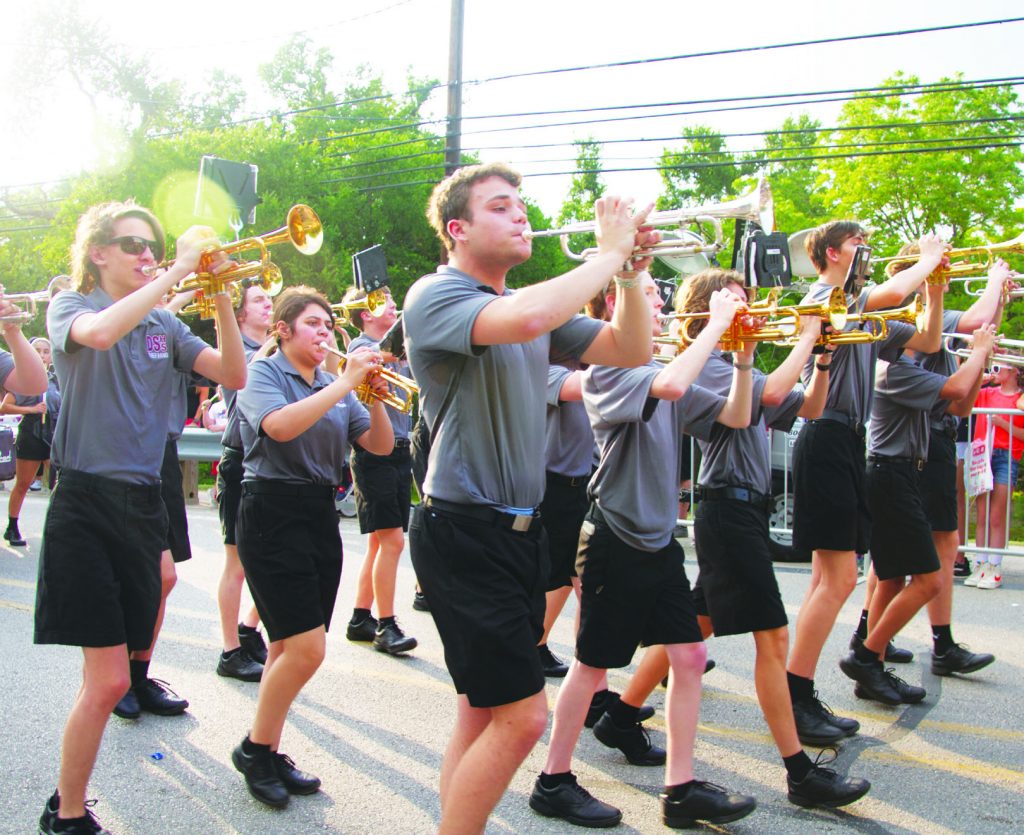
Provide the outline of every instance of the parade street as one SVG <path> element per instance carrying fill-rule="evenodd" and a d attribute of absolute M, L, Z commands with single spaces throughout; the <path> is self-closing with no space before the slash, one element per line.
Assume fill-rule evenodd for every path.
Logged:
<path fill-rule="evenodd" d="M 420 640 L 418 649 L 397 659 L 345 640 L 345 630 L 365 541 L 352 518 L 341 520 L 345 551 L 344 572 L 324 665 L 295 701 L 281 747 L 304 770 L 323 778 L 321 793 L 292 799 L 287 809 L 275 812 L 253 799 L 230 761 L 231 750 L 247 732 L 255 710 L 257 686 L 215 675 L 220 643 L 216 593 L 223 555 L 216 509 L 201 506 L 188 509 L 194 558 L 181 566 L 150 672 L 192 703 L 186 715 L 166 718 L 145 713 L 135 722 L 111 717 L 89 791 L 100 819 L 116 835 L 194 835 L 280 833 L 430 833 L 439 821 L 438 772 L 454 716 L 455 699 L 430 614 L 412 611 L 414 577 L 407 551 L 399 568 L 397 613 L 404 631 Z M 817 684 L 821 697 L 838 713 L 859 719 L 862 733 L 843 743 L 834 768 L 870 779 L 874 787 L 866 798 L 838 812 L 799 809 L 786 800 L 784 769 L 758 709 L 753 686 L 753 639 L 748 635 L 708 642 L 717 667 L 706 676 L 696 750 L 697 777 L 758 797 L 758 808 L 746 819 L 713 831 L 741 833 L 1001 833 L 1024 832 L 1024 559 L 1009 558 L 1002 590 L 956 589 L 953 636 L 975 650 L 995 652 L 997 662 L 974 676 L 939 678 L 929 672 L 930 632 L 922 612 L 896 641 L 916 653 L 914 663 L 896 668 L 897 675 L 928 690 L 923 704 L 894 708 L 857 699 L 838 666 L 858 617 L 864 586 L 859 585 L 842 612 L 821 660 Z M 0 547 L 0 694 L 4 706 L 0 832 L 35 833 L 39 816 L 56 782 L 62 729 L 80 679 L 81 653 L 72 647 L 32 645 L 32 627 L 37 561 L 47 496 L 31 494 L 20 517 L 28 548 Z M 581 785 L 624 812 L 619 832 L 662 833 L 659 800 L 664 770 L 632 766 L 584 730 L 573 766 Z M 569 833 L 575 827 L 531 812 L 526 801 L 545 758 L 547 733 L 515 777 L 487 826 L 487 833 Z M 809 565 L 779 565 L 776 570 L 792 624 L 810 576 Z M 570 658 L 576 604 L 569 602 L 549 642 L 558 657 Z M 665 745 L 664 689 L 650 697 L 658 712 L 649 723 L 656 744 Z M 630 670 L 611 671 L 611 688 L 622 691 Z M 690 580 L 697 574 L 691 542 L 684 539 Z M 554 704 L 559 680 L 548 679 L 548 700 Z"/>

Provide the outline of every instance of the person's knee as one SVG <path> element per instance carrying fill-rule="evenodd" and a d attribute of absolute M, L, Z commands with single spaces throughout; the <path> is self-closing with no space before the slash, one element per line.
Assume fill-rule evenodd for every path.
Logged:
<path fill-rule="evenodd" d="M 126 664 L 125 669 L 107 673 L 101 676 L 92 676 L 88 677 L 83 688 L 83 697 L 100 712 L 110 713 L 132 685 Z"/>
<path fill-rule="evenodd" d="M 918 593 L 926 600 L 930 600 L 938 594 L 943 588 L 943 578 L 940 572 L 931 572 L 926 574 L 916 575 L 913 579 L 913 585 L 917 587 Z"/>
<path fill-rule="evenodd" d="M 510 724 L 517 744 L 523 748 L 523 757 L 529 752 L 547 729 L 548 719 L 548 708 L 546 696 L 543 691 L 535 696 L 523 701 L 516 709 L 514 713 L 514 721 Z"/>
<path fill-rule="evenodd" d="M 695 676 L 699 678 L 704 673 L 707 657 L 707 645 L 703 642 L 679 644 L 667 645 L 665 648 L 673 675 L 680 675 L 686 677 Z"/>
<path fill-rule="evenodd" d="M 788 652 L 789 641 L 788 626 L 783 626 L 776 629 L 754 632 L 758 656 L 763 655 L 767 657 L 785 662 Z"/>
<path fill-rule="evenodd" d="M 285 650 L 290 660 L 310 675 L 316 671 L 325 659 L 326 647 L 324 636 L 321 632 L 319 636 L 315 635 L 304 636 L 302 640 L 292 642 L 290 646 L 286 643 Z"/>

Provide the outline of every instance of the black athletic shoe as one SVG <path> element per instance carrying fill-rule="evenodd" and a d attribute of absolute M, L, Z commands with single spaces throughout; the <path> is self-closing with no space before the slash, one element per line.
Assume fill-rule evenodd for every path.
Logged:
<path fill-rule="evenodd" d="M 542 644 L 537 647 L 538 653 L 543 672 L 545 677 L 562 678 L 566 676 L 569 666 L 553 655 L 547 644 Z"/>
<path fill-rule="evenodd" d="M 12 546 L 26 546 L 27 543 L 20 533 L 17 527 L 8 527 L 3 535 L 4 539 Z"/>
<path fill-rule="evenodd" d="M 418 644 L 417 639 L 411 636 L 406 636 L 396 622 L 393 621 L 387 624 L 379 626 L 373 639 L 373 647 L 378 651 L 393 655 L 405 653 L 415 648 Z"/>
<path fill-rule="evenodd" d="M 820 807 L 836 808 L 850 804 L 864 796 L 870 789 L 870 783 L 863 778 L 840 777 L 835 770 L 824 767 L 821 763 L 824 750 L 818 756 L 811 770 L 804 779 L 798 782 L 787 776 L 788 798 L 790 802 L 802 807 Z M 835 752 L 833 748 L 831 759 L 824 761 L 829 764 L 835 760 Z"/>
<path fill-rule="evenodd" d="M 995 656 L 989 653 L 974 653 L 961 644 L 955 643 L 945 654 L 939 655 L 932 652 L 931 671 L 934 675 L 947 676 L 955 673 L 966 674 L 974 672 L 983 668 L 994 662 Z"/>
<path fill-rule="evenodd" d="M 612 708 L 620 699 L 620 694 L 610 690 L 603 690 L 594 694 L 585 720 L 585 727 L 593 728 L 604 713 Z M 642 722 L 652 717 L 655 712 L 653 707 L 645 704 L 639 708 L 638 721 Z"/>
<path fill-rule="evenodd" d="M 262 665 L 266 664 L 268 652 L 267 646 L 259 629 L 255 629 L 244 632 L 242 630 L 242 623 L 239 626 L 238 636 L 241 648 L 252 660 Z"/>
<path fill-rule="evenodd" d="M 899 695 L 903 704 L 917 704 L 925 698 L 926 692 L 924 688 L 910 684 L 893 673 L 893 668 L 886 668 L 885 673 L 893 687 Z M 855 685 L 854 693 L 857 698 L 867 699 L 872 698 L 865 691 L 863 685 Z"/>
<path fill-rule="evenodd" d="M 793 700 L 792 705 L 795 723 L 799 740 L 804 745 L 817 747 L 833 745 L 848 736 L 844 730 L 831 722 L 823 705 L 813 696 L 811 699 Z"/>
<path fill-rule="evenodd" d="M 670 800 L 666 792 L 661 794 L 664 824 L 672 828 L 687 828 L 695 826 L 697 821 L 705 821 L 711 823 L 727 823 L 743 818 L 756 808 L 756 801 L 754 797 L 733 793 L 718 785 L 701 781 L 695 781 L 689 785 L 689 790 L 681 799 Z"/>
<path fill-rule="evenodd" d="M 139 718 L 141 714 L 140 704 L 133 687 L 129 687 L 125 694 L 113 709 L 113 713 L 117 716 L 121 718 L 134 720 Z"/>
<path fill-rule="evenodd" d="M 903 648 L 898 648 L 890 641 L 886 647 L 884 661 L 890 663 L 912 663 L 914 656 L 913 652 Z M 856 650 L 863 645 L 863 640 L 855 631 L 851 638 L 849 646 L 850 650 Z"/>
<path fill-rule="evenodd" d="M 249 656 L 245 649 L 241 648 L 225 657 L 223 653 L 219 657 L 216 671 L 219 676 L 229 677 L 248 682 L 260 682 L 264 669 L 264 665 L 256 661 Z"/>
<path fill-rule="evenodd" d="M 954 563 L 953 576 L 957 578 L 964 578 L 969 577 L 972 573 L 972 568 L 970 564 L 967 560 Z"/>
<path fill-rule="evenodd" d="M 660 766 L 666 762 L 666 751 L 652 743 L 648 732 L 640 722 L 627 729 L 618 728 L 609 714 L 605 713 L 594 726 L 593 731 L 596 738 L 606 746 L 619 749 L 631 764 L 643 766 Z"/>
<path fill-rule="evenodd" d="M 138 701 L 139 706 L 144 711 L 158 715 L 169 716 L 182 714 L 189 706 L 189 701 L 180 697 L 169 688 L 167 682 L 156 679 L 148 678 L 133 688 Z"/>
<path fill-rule="evenodd" d="M 61 829 L 54 828 L 58 819 L 59 799 L 56 791 L 48 800 L 39 821 L 39 835 L 113 835 L 110 831 L 102 827 L 90 808 L 96 804 L 96 800 L 85 800 L 85 815 L 69 825 L 69 821 L 64 821 Z"/>
<path fill-rule="evenodd" d="M 300 771 L 291 758 L 279 752 L 274 752 L 272 756 L 275 769 L 278 777 L 290 794 L 306 795 L 316 793 L 322 784 L 319 777 Z"/>
<path fill-rule="evenodd" d="M 842 672 L 860 685 L 861 697 L 875 700 L 890 705 L 898 705 L 904 702 L 891 676 L 887 673 L 880 660 L 865 662 L 858 660 L 852 650 L 848 657 L 844 658 L 838 663 Z"/>
<path fill-rule="evenodd" d="M 347 626 L 346 633 L 347 639 L 351 641 L 370 642 L 374 640 L 379 625 L 377 620 L 373 616 L 368 616 L 356 623 L 350 621 Z"/>
<path fill-rule="evenodd" d="M 846 736 L 854 736 L 860 729 L 860 723 L 856 720 L 852 718 L 839 716 L 833 712 L 829 706 L 820 699 L 817 691 L 813 691 L 812 696 L 811 703 L 814 708 L 824 720 L 843 731 Z"/>
<path fill-rule="evenodd" d="M 247 787 L 251 795 L 258 800 L 274 808 L 284 808 L 289 803 L 289 791 L 278 774 L 276 759 L 273 753 L 265 750 L 253 755 L 246 754 L 241 743 L 233 749 L 231 757 L 235 768 L 244 776 Z"/>
<path fill-rule="evenodd" d="M 595 798 L 585 789 L 577 783 L 574 775 L 571 783 L 562 783 L 552 789 L 544 788 L 539 777 L 536 781 L 528 803 L 530 807 L 543 816 L 561 818 L 575 825 L 592 828 L 603 828 L 614 827 L 621 821 L 622 815 L 618 809 Z"/>
<path fill-rule="evenodd" d="M 430 608 L 425 596 L 421 591 L 415 591 L 412 606 L 413 609 L 418 611 L 429 612 Z"/>

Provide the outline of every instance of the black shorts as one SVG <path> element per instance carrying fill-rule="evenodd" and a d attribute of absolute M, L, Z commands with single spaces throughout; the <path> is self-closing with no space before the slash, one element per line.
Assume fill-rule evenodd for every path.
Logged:
<path fill-rule="evenodd" d="M 50 459 L 50 445 L 42 437 L 43 429 L 40 415 L 25 415 L 19 424 L 16 445 L 16 456 L 18 460 L 35 461 L 45 461 Z"/>
<path fill-rule="evenodd" d="M 412 519 L 409 541 L 414 568 L 444 646 L 445 661 L 457 692 L 465 695 L 473 707 L 488 708 L 516 702 L 544 690 L 545 680 L 536 647 L 543 632 L 545 589 L 549 573 L 546 534 L 541 525 L 525 534 L 424 506 Z"/>
<path fill-rule="evenodd" d="M 577 566 L 582 591 L 580 625 L 576 643 L 576 657 L 587 666 L 603 669 L 625 667 L 630 663 L 638 646 L 702 642 L 702 637 L 696 618 L 691 589 L 683 566 L 684 554 L 679 543 L 673 538 L 663 549 L 653 553 L 634 549 L 619 539 L 593 505 L 581 530 Z"/>
<path fill-rule="evenodd" d="M 164 550 L 170 550 L 174 563 L 186 561 L 192 557 L 183 489 L 183 482 L 176 441 L 167 441 L 161 471 L 161 495 L 166 508 L 168 520 L 167 532 L 164 544 Z"/>
<path fill-rule="evenodd" d="M 769 523 L 767 510 L 742 501 L 726 499 L 704 499 L 697 506 L 695 517 L 695 533 L 700 571 L 698 582 L 703 603 L 694 598 L 698 613 L 710 615 L 715 635 L 722 636 L 775 629 L 787 625 L 788 621 L 774 572 L 769 543 Z"/>
<path fill-rule="evenodd" d="M 793 515 L 794 550 L 807 552 L 819 549 L 865 553 L 869 547 L 871 532 L 871 519 L 865 487 L 865 447 L 863 438 L 847 426 L 831 420 L 806 421 L 794 446 L 793 469 L 794 492 Z"/>
<path fill-rule="evenodd" d="M 217 475 L 218 507 L 224 545 L 236 545 L 236 524 L 241 495 L 241 487 L 243 475 L 243 452 L 229 447 L 223 447 Z"/>
<path fill-rule="evenodd" d="M 239 557 L 254 601 L 271 641 L 277 641 L 320 627 L 329 629 L 342 570 L 342 544 L 334 502 L 336 488 L 328 486 L 297 485 L 274 481 L 245 481 L 243 485 L 237 524 L 237 544 Z"/>
<path fill-rule="evenodd" d="M 571 585 L 572 578 L 576 576 L 575 567 L 581 525 L 588 509 L 587 488 L 590 476 L 583 476 L 575 479 L 549 472 L 546 477 L 546 489 L 540 508 L 543 524 L 548 536 L 550 565 L 550 572 L 546 590 L 551 591 Z"/>
<path fill-rule="evenodd" d="M 930 438 L 927 462 L 920 478 L 920 490 L 922 503 L 932 531 L 941 532 L 958 531 L 956 440 L 947 435 L 937 434 L 933 431 Z"/>
<path fill-rule="evenodd" d="M 876 574 L 881 581 L 911 575 L 929 573 L 940 569 L 939 560 L 931 534 L 931 529 L 919 492 L 919 474 L 912 464 L 904 462 L 868 462 L 867 481 L 870 506 L 874 521 L 871 539 L 871 558 Z"/>
<path fill-rule="evenodd" d="M 65 468 L 51 497 L 44 526 L 37 585 L 34 641 L 38 644 L 62 644 L 87 647 L 106 647 L 126 644 L 129 650 L 144 650 L 151 645 L 161 594 L 161 548 L 167 526 L 166 513 L 158 485 L 134 485 Z"/>
<path fill-rule="evenodd" d="M 366 534 L 379 530 L 400 528 L 404 531 L 408 530 L 411 503 L 412 467 L 410 449 L 406 440 L 404 447 L 396 445 L 390 455 L 378 456 L 353 446 L 351 466 L 355 487 L 355 499 L 361 534 Z"/>

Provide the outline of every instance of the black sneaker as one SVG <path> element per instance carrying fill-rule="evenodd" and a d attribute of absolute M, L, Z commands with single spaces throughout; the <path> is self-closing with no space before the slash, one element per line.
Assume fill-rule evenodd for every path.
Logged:
<path fill-rule="evenodd" d="M 595 798 L 585 789 L 577 783 L 574 775 L 571 783 L 562 783 L 552 789 L 546 789 L 538 776 L 529 800 L 530 808 L 545 816 L 561 818 L 575 825 L 592 828 L 603 828 L 614 827 L 621 821 L 622 815 L 618 809 Z"/>
<path fill-rule="evenodd" d="M 392 622 L 379 626 L 373 639 L 373 647 L 378 651 L 393 655 L 405 653 L 415 648 L 418 643 L 414 637 L 406 636 L 395 620 Z"/>
<path fill-rule="evenodd" d="M 891 668 L 887 668 L 885 672 L 892 685 L 899 695 L 903 704 L 916 704 L 922 701 L 926 695 L 924 688 L 910 684 L 901 678 L 894 675 Z M 866 699 L 872 698 L 861 684 L 856 684 L 854 690 L 854 694 L 857 698 Z"/>
<path fill-rule="evenodd" d="M 858 660 L 852 650 L 849 655 L 838 663 L 843 673 L 856 682 L 861 685 L 861 697 L 875 700 L 890 705 L 900 705 L 903 700 L 893 681 L 887 673 L 880 660 L 865 662 Z"/>
<path fill-rule="evenodd" d="M 799 741 L 804 745 L 817 747 L 833 745 L 846 737 L 846 733 L 840 728 L 827 719 L 824 709 L 819 709 L 820 703 L 815 697 L 809 699 L 793 700 L 792 705 L 795 724 Z"/>
<path fill-rule="evenodd" d="M 354 622 L 350 621 L 347 626 L 346 633 L 347 639 L 351 641 L 368 642 L 373 642 L 379 625 L 377 619 L 371 616 L 367 616 L 362 620 L 358 622 Z"/>
<path fill-rule="evenodd" d="M 141 714 L 141 710 L 139 702 L 133 687 L 130 686 L 125 694 L 113 709 L 113 713 L 117 716 L 121 718 L 134 720 L 139 718 Z"/>
<path fill-rule="evenodd" d="M 970 576 L 972 572 L 972 568 L 970 564 L 966 559 L 955 563 L 953 569 L 953 576 L 957 578 L 965 578 Z"/>
<path fill-rule="evenodd" d="M 606 711 L 611 709 L 620 699 L 620 693 L 606 689 L 595 693 L 593 697 L 585 719 L 585 727 L 593 728 Z M 642 722 L 653 717 L 655 711 L 653 707 L 645 704 L 639 708 L 638 721 Z"/>
<path fill-rule="evenodd" d="M 304 795 L 316 793 L 321 785 L 321 780 L 317 777 L 299 770 L 291 758 L 279 752 L 273 752 L 272 756 L 275 769 L 278 777 L 289 793 L 293 794 Z"/>
<path fill-rule="evenodd" d="M 4 539 L 12 546 L 26 546 L 27 543 L 20 533 L 17 527 L 8 527 L 3 535 Z"/>
<path fill-rule="evenodd" d="M 251 795 L 258 800 L 274 808 L 284 808 L 289 803 L 289 792 L 278 774 L 275 756 L 270 751 L 262 751 L 253 755 L 246 754 L 241 743 L 233 749 L 231 757 L 235 768 L 244 776 L 247 787 Z"/>
<path fill-rule="evenodd" d="M 84 816 L 75 820 L 71 824 L 65 819 L 63 827 L 59 830 L 55 828 L 58 819 L 59 805 L 59 798 L 58 793 L 54 792 L 45 805 L 39 823 L 39 835 L 113 835 L 110 831 L 102 827 L 91 808 L 96 804 L 96 800 L 85 800 L 86 811 Z"/>
<path fill-rule="evenodd" d="M 543 672 L 546 677 L 562 678 L 566 676 L 569 666 L 553 655 L 547 644 L 540 644 L 537 648 L 538 653 Z"/>
<path fill-rule="evenodd" d="M 261 665 L 265 665 L 266 663 L 268 652 L 266 644 L 258 628 L 242 632 L 243 624 L 239 624 L 238 636 L 241 647 L 248 657 Z"/>
<path fill-rule="evenodd" d="M 890 663 L 912 663 L 914 656 L 912 651 L 902 648 L 898 648 L 890 641 L 886 647 L 884 661 Z M 850 650 L 856 650 L 863 645 L 863 640 L 855 631 L 851 638 L 849 646 Z"/>
<path fill-rule="evenodd" d="M 222 653 L 219 658 L 216 670 L 218 675 L 225 677 L 229 677 L 248 682 L 260 682 L 264 669 L 264 665 L 252 659 L 244 649 L 239 648 L 226 656 Z"/>
<path fill-rule="evenodd" d="M 182 714 L 189 707 L 189 701 L 180 697 L 169 688 L 167 682 L 156 679 L 148 678 L 133 688 L 139 705 L 142 710 L 158 715 L 169 716 Z"/>
<path fill-rule="evenodd" d="M 939 655 L 932 652 L 931 671 L 934 675 L 947 676 L 955 673 L 966 674 L 974 672 L 983 668 L 994 662 L 995 656 L 989 653 L 974 653 L 962 644 L 955 643 L 945 654 Z"/>
<path fill-rule="evenodd" d="M 666 751 L 652 743 L 648 732 L 640 722 L 627 729 L 618 728 L 609 714 L 605 713 L 594 726 L 593 731 L 596 738 L 606 746 L 619 749 L 631 764 L 643 766 L 662 766 L 666 760 Z"/>
<path fill-rule="evenodd" d="M 847 717 L 839 716 L 833 712 L 829 706 L 820 699 L 817 690 L 812 693 L 811 705 L 825 721 L 843 731 L 846 736 L 854 736 L 860 729 L 860 724 L 857 720 Z"/>
<path fill-rule="evenodd" d="M 802 807 L 822 807 L 835 808 L 850 804 L 864 796 L 870 789 L 870 783 L 863 778 L 840 777 L 835 770 L 824 767 L 821 763 L 824 750 L 818 756 L 811 770 L 804 779 L 798 782 L 787 776 L 788 798 L 790 802 Z M 835 760 L 835 752 L 833 748 L 831 759 L 824 761 L 827 765 Z"/>
<path fill-rule="evenodd" d="M 727 823 L 743 818 L 756 808 L 756 801 L 754 797 L 733 793 L 718 785 L 702 781 L 694 781 L 681 799 L 671 800 L 664 791 L 661 795 L 664 824 L 672 828 L 687 828 L 695 826 L 697 821 L 705 821 L 711 823 Z"/>
<path fill-rule="evenodd" d="M 415 591 L 412 606 L 413 609 L 418 611 L 429 612 L 430 608 L 425 596 L 421 591 Z"/>

